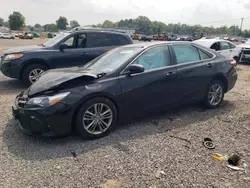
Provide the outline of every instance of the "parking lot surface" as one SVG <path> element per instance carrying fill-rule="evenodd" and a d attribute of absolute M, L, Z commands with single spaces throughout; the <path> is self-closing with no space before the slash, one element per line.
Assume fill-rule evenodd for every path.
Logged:
<path fill-rule="evenodd" d="M 142 188 L 195 187 L 208 188 L 213 187 L 220 188 L 229 187 L 250 188 L 250 104 L 250 65 L 239 65 L 237 69 L 239 76 L 238 81 L 234 89 L 226 94 L 224 103 L 219 109 L 207 110 L 198 104 L 186 106 L 148 115 L 138 120 L 130 120 L 120 125 L 109 135 L 98 140 L 86 141 L 75 135 L 64 138 L 51 139 L 26 136 L 21 132 L 12 118 L 11 107 L 17 94 L 25 88 L 19 81 L 7 78 L 0 73 L 0 187 L 23 187 L 27 188 L 38 187 L 105 187 L 109 188 L 107 181 L 115 188 L 120 187 Z M 228 168 L 226 161 L 217 161 L 210 156 L 214 153 L 230 155 L 237 154 L 241 157 L 240 165 L 245 171 L 235 171 Z M 39 44 L 44 41 L 39 39 L 29 40 L 0 40 L 0 53 L 5 49 L 22 45 Z M 215 149 L 209 150 L 204 147 L 202 142 L 205 137 L 213 138 Z"/>

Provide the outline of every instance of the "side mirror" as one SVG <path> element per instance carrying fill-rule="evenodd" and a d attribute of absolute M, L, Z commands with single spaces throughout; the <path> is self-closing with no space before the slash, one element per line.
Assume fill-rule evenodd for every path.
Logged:
<path fill-rule="evenodd" d="M 140 73 L 144 72 L 144 68 L 143 65 L 139 64 L 133 64 L 129 66 L 129 73 L 132 74 Z"/>
<path fill-rule="evenodd" d="M 65 51 L 63 50 L 68 48 L 68 45 L 64 43 L 63 43 L 59 45 L 59 48 L 61 52 L 63 52 Z"/>

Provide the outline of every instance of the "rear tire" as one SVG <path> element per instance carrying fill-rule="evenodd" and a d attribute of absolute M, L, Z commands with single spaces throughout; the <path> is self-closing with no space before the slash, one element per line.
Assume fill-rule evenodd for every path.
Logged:
<path fill-rule="evenodd" d="M 204 100 L 205 106 L 211 109 L 217 108 L 222 102 L 224 98 L 224 95 L 225 87 L 222 81 L 218 80 L 213 80 L 208 86 L 205 95 Z"/>
<path fill-rule="evenodd" d="M 116 124 L 117 118 L 117 111 L 115 105 L 109 99 L 101 97 L 97 97 L 89 100 L 83 103 L 77 115 L 76 128 L 77 132 L 80 134 L 83 139 L 97 139 L 107 135 L 113 128 Z"/>
<path fill-rule="evenodd" d="M 24 70 L 22 74 L 22 80 L 25 84 L 30 85 L 36 81 L 35 78 L 32 80 L 31 77 L 33 75 L 38 79 L 44 71 L 45 72 L 48 68 L 40 64 L 33 64 L 28 66 L 24 69 Z M 35 72 L 39 73 L 37 74 L 39 75 L 35 76 Z"/>

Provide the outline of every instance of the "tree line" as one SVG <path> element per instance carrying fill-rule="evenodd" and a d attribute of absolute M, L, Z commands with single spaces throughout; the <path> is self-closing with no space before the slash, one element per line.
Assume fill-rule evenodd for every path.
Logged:
<path fill-rule="evenodd" d="M 145 34 L 156 34 L 160 33 L 171 34 L 182 34 L 196 36 L 211 35 L 215 35 L 226 34 L 232 36 L 242 36 L 247 38 L 250 37 L 250 30 L 245 30 L 241 31 L 238 25 L 226 26 L 219 27 L 195 25 L 190 25 L 178 23 L 176 24 L 171 23 L 167 24 L 159 21 L 152 21 L 145 16 L 140 16 L 134 19 L 124 19 L 117 22 L 113 22 L 109 20 L 105 20 L 102 24 L 93 25 L 93 27 L 108 28 L 118 27 L 122 27 L 135 28 L 137 32 Z M 33 26 L 27 26 L 31 31 L 34 30 L 41 29 L 47 32 L 56 32 L 59 30 L 64 30 L 68 28 L 68 27 L 73 28 L 80 25 L 75 19 L 68 23 L 67 17 L 61 16 L 55 21 L 57 22 L 43 25 L 38 24 L 38 23 Z M 25 17 L 19 12 L 14 12 L 9 16 L 8 21 L 4 21 L 4 19 L 0 18 L 0 26 L 10 27 L 11 30 L 21 30 L 25 25 Z"/>
<path fill-rule="evenodd" d="M 182 24 L 180 23 L 174 24 L 172 23 L 166 24 L 162 22 L 156 21 L 152 21 L 148 18 L 144 16 L 140 16 L 134 19 L 125 19 L 121 20 L 118 22 L 113 22 L 109 20 L 104 21 L 102 24 L 93 25 L 93 27 L 109 28 L 116 27 L 122 27 L 135 28 L 138 33 L 147 34 L 156 34 L 160 33 L 171 34 L 176 34 L 191 35 L 195 36 L 200 35 L 198 36 L 207 35 L 215 35 L 226 34 L 232 36 L 237 36 L 250 37 L 250 30 L 245 30 L 241 31 L 238 25 L 233 25 L 229 27 L 225 26 L 220 27 L 216 27 L 216 28 L 212 26 L 208 27 L 209 26 L 193 25 Z"/>
<path fill-rule="evenodd" d="M 61 15 L 55 23 L 46 24 L 42 26 L 43 25 L 38 24 L 38 23 L 33 26 L 27 25 L 26 27 L 25 24 L 25 18 L 20 12 L 16 12 L 14 11 L 13 13 L 9 15 L 8 20 L 9 21 L 4 21 L 4 19 L 0 18 L 0 26 L 8 27 L 12 30 L 21 30 L 25 27 L 29 28 L 31 31 L 36 30 L 43 30 L 47 32 L 56 32 L 59 30 L 64 30 L 68 28 L 69 25 L 72 28 L 79 26 L 79 23 L 75 20 L 70 21 L 70 25 L 68 22 L 67 18 L 62 16 Z"/>

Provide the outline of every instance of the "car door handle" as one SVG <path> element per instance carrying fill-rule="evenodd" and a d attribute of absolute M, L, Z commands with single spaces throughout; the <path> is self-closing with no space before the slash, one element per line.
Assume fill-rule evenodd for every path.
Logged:
<path fill-rule="evenodd" d="M 229 50 L 231 52 L 234 50 Z"/>
<path fill-rule="evenodd" d="M 208 63 L 206 66 L 210 68 L 212 67 L 212 63 Z"/>
<path fill-rule="evenodd" d="M 176 72 L 168 72 L 167 71 L 166 76 L 171 76 L 176 75 Z"/>

